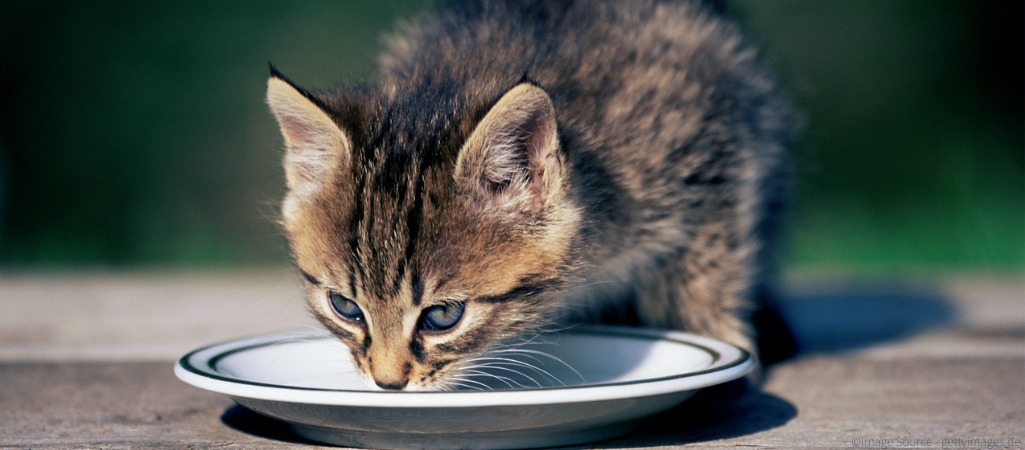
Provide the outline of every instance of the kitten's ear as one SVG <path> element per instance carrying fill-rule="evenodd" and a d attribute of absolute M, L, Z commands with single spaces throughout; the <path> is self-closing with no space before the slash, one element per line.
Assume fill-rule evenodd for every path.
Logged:
<path fill-rule="evenodd" d="M 456 182 L 462 191 L 509 212 L 531 215 L 537 215 L 557 196 L 561 194 L 563 178 L 563 165 L 559 144 L 555 112 L 549 96 L 542 88 L 523 82 L 502 96 L 475 128 L 460 151 L 455 171 Z"/>
<path fill-rule="evenodd" d="M 346 166 L 351 156 L 351 142 L 346 134 L 322 108 L 311 95 L 293 85 L 275 72 L 268 81 L 267 101 L 280 127 L 287 149 L 284 162 L 287 187 L 293 191 L 304 191 L 319 186 L 330 178 L 333 167 Z"/>

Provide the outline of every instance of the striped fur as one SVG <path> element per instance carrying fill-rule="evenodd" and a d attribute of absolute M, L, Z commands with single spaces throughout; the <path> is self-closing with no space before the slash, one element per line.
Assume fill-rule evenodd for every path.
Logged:
<path fill-rule="evenodd" d="M 786 150 L 793 136 L 788 105 L 773 78 L 732 25 L 694 3 L 651 0 L 621 2 L 592 0 L 560 1 L 471 1 L 420 19 L 392 37 L 374 84 L 309 94 L 275 72 L 268 83 L 268 100 L 285 136 L 288 192 L 282 209 L 294 261 L 307 279 L 310 305 L 316 316 L 347 343 L 368 382 L 386 389 L 435 389 L 447 386 L 465 360 L 500 342 L 570 321 L 609 316 L 615 310 L 646 325 L 704 333 L 755 350 L 748 321 L 754 293 L 768 285 L 775 235 L 787 187 Z M 466 304 L 460 323 L 442 333 L 422 327 L 426 308 L 454 302 Z M 353 322 L 331 310 L 331 292 L 357 303 L 366 319 Z"/>

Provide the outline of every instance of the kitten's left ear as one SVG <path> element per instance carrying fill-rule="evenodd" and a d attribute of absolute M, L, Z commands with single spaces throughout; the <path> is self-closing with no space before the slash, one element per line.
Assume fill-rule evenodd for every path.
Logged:
<path fill-rule="evenodd" d="M 479 123 L 469 137 L 460 151 L 455 170 L 455 182 L 463 192 L 508 212 L 537 216 L 562 191 L 563 164 L 560 152 L 555 112 L 549 96 L 542 88 L 528 83 L 521 83 L 504 94 Z"/>
<path fill-rule="evenodd" d="M 294 192 L 304 192 L 315 188 L 330 180 L 332 167 L 346 166 L 350 158 L 351 142 L 346 134 L 324 110 L 313 96 L 293 85 L 274 71 L 268 81 L 267 94 L 267 101 L 279 124 L 287 149 L 285 160 L 286 181 L 288 188 Z"/>

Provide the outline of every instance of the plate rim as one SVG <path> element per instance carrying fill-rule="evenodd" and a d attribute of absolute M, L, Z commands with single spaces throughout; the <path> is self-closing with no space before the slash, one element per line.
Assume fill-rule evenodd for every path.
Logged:
<path fill-rule="evenodd" d="M 686 392 L 738 379 L 755 369 L 755 359 L 751 353 L 741 348 L 716 339 L 684 332 L 637 327 L 602 325 L 580 325 L 563 330 L 555 334 L 588 334 L 637 339 L 661 340 L 696 348 L 712 355 L 712 362 L 701 369 L 662 377 L 613 382 L 486 391 L 436 391 L 398 392 L 289 386 L 248 380 L 219 373 L 214 367 L 216 361 L 235 353 L 265 346 L 287 339 L 291 341 L 333 338 L 326 330 L 297 330 L 257 335 L 203 346 L 186 354 L 175 363 L 174 373 L 183 382 L 205 390 L 247 399 L 333 406 L 399 408 L 407 407 L 432 408 L 464 408 L 490 406 L 536 405 L 591 402 L 655 396 Z M 203 354 L 217 351 L 209 357 L 199 358 Z"/>

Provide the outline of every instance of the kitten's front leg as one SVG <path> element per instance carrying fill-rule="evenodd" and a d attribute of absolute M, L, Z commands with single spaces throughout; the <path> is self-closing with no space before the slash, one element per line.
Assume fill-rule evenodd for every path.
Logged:
<path fill-rule="evenodd" d="M 750 297 L 756 274 L 752 258 L 756 250 L 722 227 L 706 226 L 701 229 L 687 248 L 668 258 L 658 258 L 645 267 L 638 267 L 634 273 L 635 307 L 639 320 L 646 326 L 674 329 L 711 337 L 739 346 L 757 355 L 757 351 L 749 318 L 753 306 Z"/>

